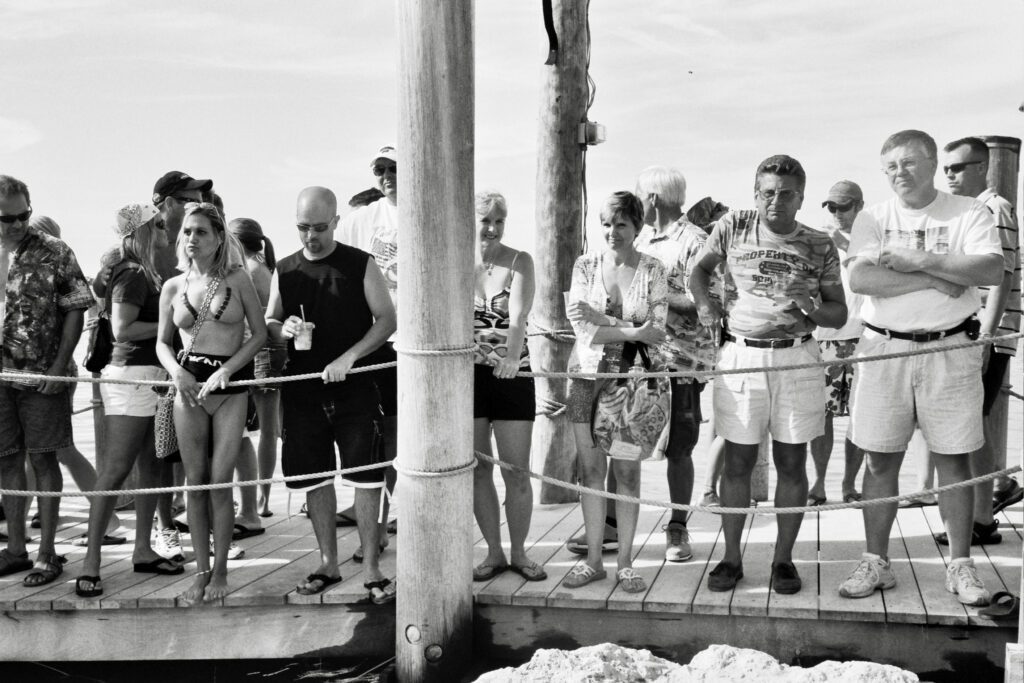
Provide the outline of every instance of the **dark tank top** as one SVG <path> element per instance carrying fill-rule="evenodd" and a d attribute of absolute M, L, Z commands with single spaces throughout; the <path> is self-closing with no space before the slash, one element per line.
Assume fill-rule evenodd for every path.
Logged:
<path fill-rule="evenodd" d="M 288 342 L 288 360 L 285 375 L 318 373 L 363 337 L 375 322 L 364 293 L 364 278 L 370 255 L 361 250 L 336 242 L 331 254 L 320 260 L 310 261 L 300 250 L 277 263 L 278 280 L 284 318 L 291 316 L 302 317 L 303 306 L 306 321 L 316 323 L 312 335 L 312 349 L 307 351 L 296 351 L 293 339 Z M 325 384 L 319 379 L 297 383 L 304 389 L 346 394 L 356 391 L 377 392 L 369 373 L 350 374 L 344 382 Z M 356 361 L 356 367 L 374 363 L 375 353 Z M 289 383 L 289 387 L 296 387 L 296 383 Z"/>

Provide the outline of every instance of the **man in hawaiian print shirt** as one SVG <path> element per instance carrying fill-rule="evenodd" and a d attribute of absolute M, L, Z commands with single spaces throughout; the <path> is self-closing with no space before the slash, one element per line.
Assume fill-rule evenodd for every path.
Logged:
<path fill-rule="evenodd" d="M 26 489 L 25 459 L 27 455 L 34 470 L 39 490 L 62 491 L 62 478 L 55 451 L 72 444 L 71 409 L 67 382 L 11 377 L 18 374 L 64 376 L 83 327 L 84 313 L 94 302 L 84 276 L 71 249 L 61 241 L 29 228 L 31 209 L 29 190 L 22 181 L 0 174 L 0 281 L 2 324 L 0 328 L 0 368 L 5 376 L 0 382 L 0 486 L 11 489 Z M 58 520 L 59 498 L 40 498 L 41 538 L 34 570 L 23 579 L 26 586 L 37 586 L 52 582 L 62 573 L 61 560 L 55 553 L 54 540 Z M 0 576 L 34 568 L 26 551 L 26 497 L 6 495 L 3 500 L 9 535 L 7 547 L 0 551 Z"/>

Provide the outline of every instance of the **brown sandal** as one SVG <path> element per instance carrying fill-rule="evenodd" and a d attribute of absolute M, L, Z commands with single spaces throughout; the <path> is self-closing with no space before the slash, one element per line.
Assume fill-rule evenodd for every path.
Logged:
<path fill-rule="evenodd" d="M 44 567 L 41 569 L 36 569 L 25 576 L 23 580 L 23 585 L 27 587 L 34 587 L 46 585 L 56 580 L 63 572 L 63 567 L 62 558 L 55 554 L 49 554 L 39 553 L 37 557 L 37 561 L 44 561 Z"/>

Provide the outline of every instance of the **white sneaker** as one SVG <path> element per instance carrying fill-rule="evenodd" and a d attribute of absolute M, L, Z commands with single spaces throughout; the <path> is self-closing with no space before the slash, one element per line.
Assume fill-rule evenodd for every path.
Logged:
<path fill-rule="evenodd" d="M 689 534 L 685 525 L 675 521 L 670 521 L 667 525 L 663 526 L 666 536 L 665 560 L 672 562 L 680 562 L 688 560 L 692 558 L 692 553 L 689 541 Z"/>
<path fill-rule="evenodd" d="M 230 561 L 243 559 L 246 551 L 234 542 L 231 542 L 228 549 L 227 558 Z M 210 556 L 212 557 L 215 553 L 214 541 L 211 537 L 210 542 Z"/>
<path fill-rule="evenodd" d="M 850 576 L 840 585 L 839 593 L 842 597 L 851 598 L 863 598 L 872 595 L 876 589 L 889 589 L 896 585 L 896 577 L 892 571 L 890 562 L 873 553 L 864 553 L 860 562 Z"/>
<path fill-rule="evenodd" d="M 946 589 L 958 596 L 958 600 L 963 604 L 973 606 L 982 606 L 990 604 L 991 595 L 977 575 L 973 559 L 969 558 L 958 558 L 951 561 L 946 571 Z"/>
<path fill-rule="evenodd" d="M 156 530 L 153 542 L 153 549 L 158 555 L 175 562 L 183 562 L 185 558 L 182 551 L 179 531 L 173 528 L 166 528 L 168 529 Z"/>

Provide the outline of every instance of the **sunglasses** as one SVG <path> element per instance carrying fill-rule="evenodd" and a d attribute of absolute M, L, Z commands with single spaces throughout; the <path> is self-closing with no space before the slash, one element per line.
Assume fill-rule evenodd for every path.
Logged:
<path fill-rule="evenodd" d="M 7 224 L 12 224 L 16 222 L 24 222 L 28 220 L 33 212 L 31 208 L 19 214 L 9 215 L 0 215 L 0 223 Z"/>
<path fill-rule="evenodd" d="M 310 225 L 301 223 L 296 225 L 297 229 L 301 232 L 308 232 L 311 230 L 317 233 L 325 232 L 330 227 L 330 223 L 321 223 Z"/>
<path fill-rule="evenodd" d="M 387 171 L 394 175 L 397 173 L 397 168 L 396 164 L 391 164 L 387 166 L 381 165 L 373 165 L 372 170 L 373 174 L 378 177 L 383 176 Z"/>
<path fill-rule="evenodd" d="M 827 210 L 832 214 L 839 212 L 843 212 L 844 213 L 852 209 L 854 205 L 854 202 L 850 202 L 842 205 L 828 202 L 826 206 Z"/>
<path fill-rule="evenodd" d="M 954 163 L 943 167 L 943 171 L 945 175 L 958 174 L 964 170 L 969 166 L 983 163 L 980 161 L 970 161 L 966 162 Z"/>

